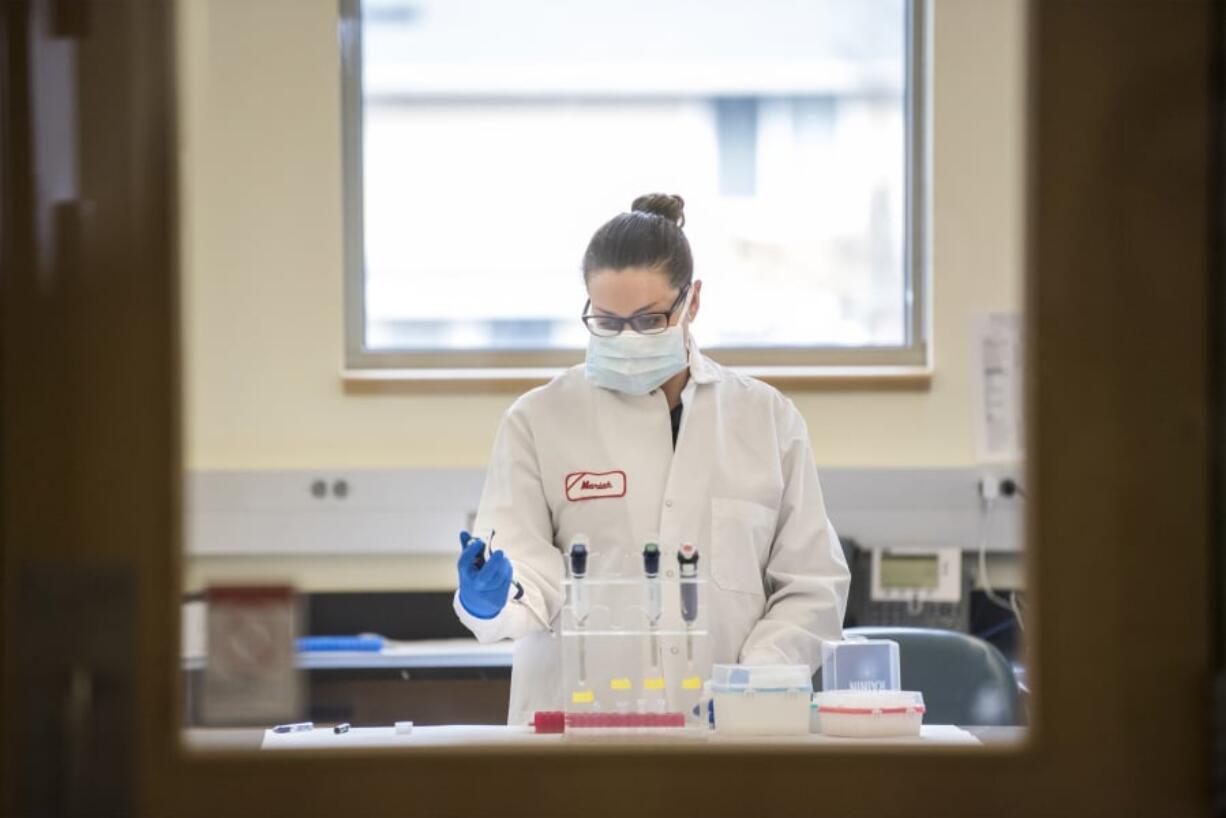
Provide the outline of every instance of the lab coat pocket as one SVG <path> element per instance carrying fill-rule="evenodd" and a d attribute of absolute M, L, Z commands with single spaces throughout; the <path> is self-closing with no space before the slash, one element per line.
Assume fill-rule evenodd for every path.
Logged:
<path fill-rule="evenodd" d="M 712 553 L 711 576 L 716 586 L 722 589 L 764 596 L 763 568 L 774 533 L 777 515 L 774 510 L 751 501 L 728 498 L 714 498 L 711 502 L 711 541 Z"/>

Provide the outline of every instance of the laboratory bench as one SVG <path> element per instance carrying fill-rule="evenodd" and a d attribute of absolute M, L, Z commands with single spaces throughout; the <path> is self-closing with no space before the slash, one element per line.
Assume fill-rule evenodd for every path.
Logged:
<path fill-rule="evenodd" d="M 361 725 L 388 725 L 410 719 L 420 726 L 500 724 L 505 720 L 509 698 L 513 645 L 509 642 L 480 645 L 454 615 L 451 592 L 379 592 L 371 593 L 317 593 L 304 595 L 304 632 L 323 635 L 377 633 L 386 638 L 382 651 L 321 651 L 297 653 L 307 705 L 303 718 L 321 724 L 346 722 Z M 205 661 L 203 638 L 184 632 L 184 728 L 202 728 L 201 695 Z M 967 729 L 984 741 L 1016 740 L 1016 727 L 976 727 Z M 204 618 L 198 609 L 195 616 L 198 631 L 203 630 Z M 961 721 L 955 714 L 946 713 L 947 721 Z"/>
<path fill-rule="evenodd" d="M 308 710 L 305 717 L 316 722 L 348 722 L 362 724 L 387 724 L 410 718 L 421 724 L 485 724 L 502 722 L 506 717 L 513 647 L 510 642 L 482 645 L 476 641 L 453 613 L 451 592 L 369 592 L 361 593 L 312 593 L 303 595 L 303 632 L 315 634 L 342 634 L 377 633 L 387 639 L 381 651 L 326 651 L 297 653 L 296 665 L 302 672 Z M 185 727 L 201 726 L 200 699 L 205 662 L 203 602 L 189 600 L 197 609 L 184 615 L 184 707 Z"/>
<path fill-rule="evenodd" d="M 409 735 L 396 734 L 394 727 L 352 728 L 348 734 L 335 735 L 329 726 L 319 726 L 309 734 L 274 735 L 262 728 L 187 728 L 182 732 L 185 748 L 195 751 L 248 751 L 266 749 L 313 749 L 336 750 L 379 747 L 449 747 L 483 745 L 541 746 L 569 740 L 560 734 L 535 734 L 530 727 L 484 724 L 416 726 Z M 1008 746 L 1022 743 L 1026 736 L 1026 727 L 925 725 L 919 739 L 840 739 L 819 735 L 771 737 L 723 736 L 713 733 L 703 739 L 670 739 L 669 744 L 685 743 L 694 747 L 740 745 L 772 745 L 803 746 L 845 744 L 856 746 Z M 622 746 L 635 739 L 617 737 L 606 741 L 611 746 Z M 600 744 L 601 738 L 580 738 L 573 741 L 587 745 Z"/>
<path fill-rule="evenodd" d="M 297 665 L 303 673 L 309 720 L 320 722 L 385 723 L 411 718 L 422 724 L 489 723 L 505 719 L 509 693 L 512 644 L 507 642 L 482 645 L 473 638 L 407 641 L 389 641 L 381 652 L 306 652 L 297 654 Z M 187 726 L 199 725 L 199 694 L 205 663 L 204 657 L 185 657 L 184 665 Z"/>

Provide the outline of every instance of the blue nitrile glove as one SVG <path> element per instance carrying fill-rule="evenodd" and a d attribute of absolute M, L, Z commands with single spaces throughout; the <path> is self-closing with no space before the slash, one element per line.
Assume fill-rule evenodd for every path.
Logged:
<path fill-rule="evenodd" d="M 512 565 L 502 551 L 493 551 L 488 560 L 484 559 L 485 542 L 478 538 L 474 538 L 465 530 L 460 535 L 462 553 L 458 562 L 459 586 L 459 598 L 462 606 L 472 616 L 482 619 L 491 619 L 499 613 L 506 603 L 513 575 Z"/>

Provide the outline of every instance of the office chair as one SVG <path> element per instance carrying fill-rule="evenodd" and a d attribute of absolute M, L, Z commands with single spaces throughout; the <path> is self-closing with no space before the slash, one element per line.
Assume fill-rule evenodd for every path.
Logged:
<path fill-rule="evenodd" d="M 845 630 L 847 638 L 889 639 L 899 644 L 901 689 L 922 691 L 926 707 L 925 722 L 932 724 L 952 724 L 968 726 L 1016 725 L 1023 723 L 1018 686 L 1009 662 L 994 646 L 979 638 L 955 631 L 922 628 L 858 627 Z M 820 670 L 814 679 L 815 690 L 821 686 Z"/>

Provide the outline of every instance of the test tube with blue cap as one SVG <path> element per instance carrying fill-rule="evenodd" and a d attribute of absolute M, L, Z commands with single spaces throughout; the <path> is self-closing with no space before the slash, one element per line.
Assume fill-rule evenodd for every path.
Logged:
<path fill-rule="evenodd" d="M 646 600 L 645 608 L 648 627 L 650 632 L 650 647 L 652 667 L 658 672 L 660 665 L 658 637 L 657 631 L 662 613 L 662 603 L 659 571 L 660 561 L 660 548 L 654 538 L 645 543 L 642 556 L 644 568 Z"/>

